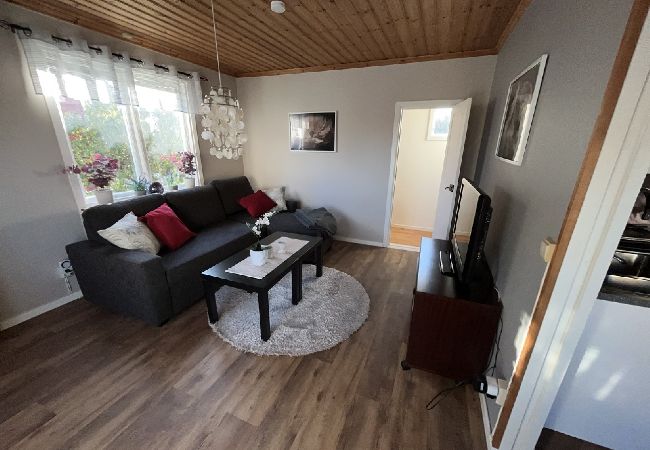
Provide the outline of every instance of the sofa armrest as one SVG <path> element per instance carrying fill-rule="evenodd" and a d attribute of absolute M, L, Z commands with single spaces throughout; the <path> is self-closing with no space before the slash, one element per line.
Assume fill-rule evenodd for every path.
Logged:
<path fill-rule="evenodd" d="M 138 250 L 126 250 L 110 245 L 87 240 L 68 245 L 66 249 L 79 283 L 82 293 L 87 300 L 118 312 L 138 318 L 155 325 L 161 325 L 172 317 L 172 305 L 166 275 L 159 256 Z"/>

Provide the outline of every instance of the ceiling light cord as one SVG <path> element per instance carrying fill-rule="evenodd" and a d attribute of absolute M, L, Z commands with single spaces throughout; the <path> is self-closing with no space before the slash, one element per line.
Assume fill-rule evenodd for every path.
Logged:
<path fill-rule="evenodd" d="M 220 89 L 222 87 L 222 83 L 220 69 L 220 65 L 218 48 L 216 28 L 216 23 L 214 7 L 214 0 L 211 0 L 211 8 L 213 23 L 213 29 L 215 46 L 215 50 L 217 62 L 219 85 Z"/>

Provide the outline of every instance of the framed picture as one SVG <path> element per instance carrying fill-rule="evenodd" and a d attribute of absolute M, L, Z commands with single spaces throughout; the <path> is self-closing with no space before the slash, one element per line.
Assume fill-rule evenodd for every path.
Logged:
<path fill-rule="evenodd" d="M 509 86 L 504 113 L 502 118 L 499 136 L 496 149 L 496 156 L 506 162 L 520 166 L 522 163 L 541 85 L 548 55 L 545 54 L 529 66 L 512 81 Z"/>
<path fill-rule="evenodd" d="M 336 129 L 337 123 L 336 116 L 336 112 L 303 112 L 301 113 L 289 113 L 290 133 L 290 151 L 313 152 L 336 152 Z"/>

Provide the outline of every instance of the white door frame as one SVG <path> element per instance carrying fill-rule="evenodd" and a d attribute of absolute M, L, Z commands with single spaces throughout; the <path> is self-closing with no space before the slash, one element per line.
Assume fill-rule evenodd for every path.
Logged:
<path fill-rule="evenodd" d="M 570 241 L 535 344 L 499 448 L 504 449 L 534 448 L 554 401 L 596 298 L 638 192 L 639 187 L 650 167 L 650 127 L 647 120 L 650 114 L 650 16 L 646 21 L 628 70 L 614 113 Z"/>
<path fill-rule="evenodd" d="M 392 215 L 396 172 L 396 168 L 401 129 L 402 110 L 409 109 L 424 109 L 445 108 L 452 107 L 466 99 L 458 99 L 456 100 L 436 100 L 414 101 L 396 102 L 392 144 L 391 151 L 391 158 L 389 174 L 387 196 L 383 246 L 387 248 L 390 244 L 390 231 Z"/>

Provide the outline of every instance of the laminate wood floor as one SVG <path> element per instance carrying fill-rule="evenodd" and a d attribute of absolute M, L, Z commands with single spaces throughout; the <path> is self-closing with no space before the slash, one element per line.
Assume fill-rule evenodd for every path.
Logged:
<path fill-rule="evenodd" d="M 419 248 L 421 239 L 423 237 L 431 237 L 433 232 L 429 231 L 415 230 L 397 226 L 391 226 L 390 244 L 406 245 L 415 247 Z"/>
<path fill-rule="evenodd" d="M 434 412 L 425 410 L 426 402 L 439 390 L 453 385 L 453 381 L 417 370 L 401 371 L 399 361 L 404 358 L 417 253 L 337 242 L 325 258 L 325 264 L 351 274 L 364 285 L 372 301 L 368 322 L 349 339 L 331 350 L 303 357 L 262 357 L 240 353 L 217 337 L 208 326 L 204 302 L 198 303 L 163 327 L 157 328 L 113 314 L 84 301 L 76 301 L 0 333 L 0 448 L 101 448 L 332 449 L 337 448 L 426 449 L 485 449 L 485 443 L 478 398 L 469 387 L 455 390 Z"/>

